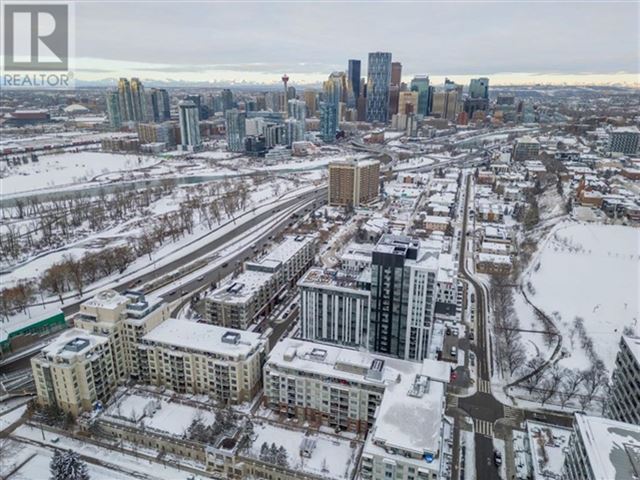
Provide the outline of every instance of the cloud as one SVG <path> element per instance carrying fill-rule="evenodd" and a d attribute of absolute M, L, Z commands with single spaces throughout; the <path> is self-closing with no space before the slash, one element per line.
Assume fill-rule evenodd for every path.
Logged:
<path fill-rule="evenodd" d="M 233 3 L 181 2 L 172 3 L 130 2 L 79 2 L 76 7 L 78 56 L 95 59 L 95 68 L 103 68 L 98 61 L 109 63 L 116 69 L 122 61 L 141 71 L 187 75 L 214 72 L 236 72 L 238 80 L 250 74 L 276 74 L 293 72 L 326 77 L 332 70 L 345 69 L 348 58 L 361 58 L 365 74 L 367 52 L 377 50 L 392 51 L 394 60 L 402 61 L 405 74 L 462 75 L 470 73 L 527 72 L 574 74 L 585 72 L 604 74 L 623 71 L 638 73 L 639 3 L 633 3 L 491 2 L 436 3 L 426 2 L 322 2 L 314 3 L 266 2 Z"/>

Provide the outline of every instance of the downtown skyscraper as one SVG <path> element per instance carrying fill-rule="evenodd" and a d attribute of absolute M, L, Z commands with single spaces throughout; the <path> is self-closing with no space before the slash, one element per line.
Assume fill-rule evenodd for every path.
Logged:
<path fill-rule="evenodd" d="M 367 103 L 366 117 L 368 122 L 372 122 L 387 123 L 389 115 L 389 98 L 391 78 L 391 64 L 392 54 L 388 52 L 371 52 L 368 57 Z"/>
<path fill-rule="evenodd" d="M 361 93 L 361 87 L 360 83 L 361 79 L 360 75 L 361 71 L 361 61 L 356 59 L 350 59 L 348 62 L 348 71 L 347 75 L 348 89 L 348 94 L 347 103 L 349 108 L 356 108 L 358 99 Z"/>
<path fill-rule="evenodd" d="M 432 100 L 431 98 L 432 90 L 430 87 L 429 77 L 426 75 L 417 75 L 412 79 L 410 87 L 412 91 L 418 92 L 418 108 L 416 113 L 426 116 L 430 113 Z"/>

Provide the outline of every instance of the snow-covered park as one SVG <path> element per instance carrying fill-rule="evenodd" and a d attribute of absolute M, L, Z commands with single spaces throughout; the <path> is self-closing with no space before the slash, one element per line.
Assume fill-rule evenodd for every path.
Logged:
<path fill-rule="evenodd" d="M 640 229 L 618 225 L 609 225 L 566 223 L 554 228 L 544 241 L 523 280 L 523 286 L 530 301 L 552 319 L 563 336 L 563 347 L 569 357 L 562 361 L 564 366 L 584 366 L 585 357 L 579 336 L 580 328 L 575 319 L 582 319 L 586 335 L 598 344 L 597 352 L 609 370 L 613 367 L 621 335 L 625 331 L 639 333 L 640 329 L 638 325 L 640 296 Z M 518 312 L 526 317 L 524 306 Z"/>

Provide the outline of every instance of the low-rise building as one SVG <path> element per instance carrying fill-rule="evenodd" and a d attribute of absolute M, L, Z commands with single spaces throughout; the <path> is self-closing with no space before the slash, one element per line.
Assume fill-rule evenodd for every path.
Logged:
<path fill-rule="evenodd" d="M 445 416 L 445 390 L 450 374 L 448 366 L 442 362 L 426 360 L 414 372 L 401 374 L 385 391 L 374 425 L 368 435 L 363 449 L 361 477 L 366 480 L 384 480 L 388 479 L 409 480 L 429 480 L 446 478 L 452 458 L 453 434 L 453 425 Z"/>
<path fill-rule="evenodd" d="M 207 394 L 224 404 L 237 404 L 252 399 L 260 388 L 262 377 L 262 367 L 268 348 L 267 337 L 256 333 L 170 318 L 143 337 L 138 347 L 140 360 L 140 374 L 143 381 L 156 385 L 167 387 L 174 391 L 184 393 L 200 393 Z"/>
<path fill-rule="evenodd" d="M 512 265 L 511 258 L 507 255 L 503 255 L 483 253 L 476 254 L 476 271 L 480 273 L 506 275 L 511 271 Z"/>
<path fill-rule="evenodd" d="M 446 368 L 446 380 L 449 376 L 448 365 L 426 359 L 423 364 L 355 350 L 291 339 L 284 339 L 273 348 L 264 367 L 264 404 L 282 415 L 307 421 L 314 425 L 327 425 L 338 430 L 365 432 L 372 426 L 386 390 L 401 384 L 408 389 L 414 378 L 421 373 L 424 365 L 439 364 L 441 368 Z"/>
<path fill-rule="evenodd" d="M 267 254 L 255 261 L 246 263 L 244 272 L 205 297 L 205 315 L 208 323 L 241 329 L 246 329 L 260 317 L 268 315 L 281 292 L 292 286 L 309 267 L 312 263 L 315 255 L 316 243 L 314 236 L 287 236 L 277 247 Z"/>

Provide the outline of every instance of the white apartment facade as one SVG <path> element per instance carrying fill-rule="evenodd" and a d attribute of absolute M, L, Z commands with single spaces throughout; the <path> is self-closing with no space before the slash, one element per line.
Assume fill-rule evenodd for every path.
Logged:
<path fill-rule="evenodd" d="M 366 347 L 368 342 L 370 293 L 366 285 L 358 281 L 358 277 L 336 271 L 326 270 L 319 268 L 311 268 L 298 282 L 300 293 L 300 314 L 302 338 L 312 341 L 324 342 L 354 347 Z"/>
<path fill-rule="evenodd" d="M 640 338 L 636 338 L 628 336 L 622 336 L 620 343 L 620 349 L 616 358 L 615 366 L 612 376 L 612 383 L 607 404 L 607 416 L 612 419 L 638 425 L 640 425 Z"/>

